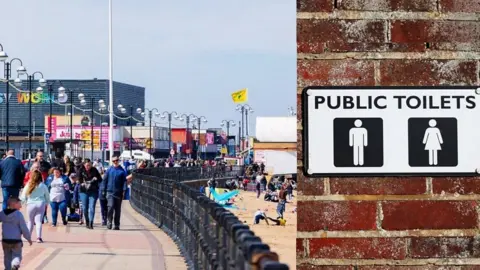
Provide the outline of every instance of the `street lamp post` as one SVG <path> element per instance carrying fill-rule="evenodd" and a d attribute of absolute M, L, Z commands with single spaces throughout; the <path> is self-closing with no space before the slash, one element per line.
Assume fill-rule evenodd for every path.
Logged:
<path fill-rule="evenodd" d="M 222 120 L 221 124 L 222 128 L 224 126 L 226 126 L 227 132 L 227 140 L 229 135 L 230 126 L 235 127 L 235 121 L 233 120 Z"/>
<path fill-rule="evenodd" d="M 201 116 L 197 118 L 198 132 L 198 136 L 197 153 L 197 159 L 199 159 L 199 154 L 200 138 L 200 132 L 201 122 L 203 121 L 205 124 L 207 121 L 206 117 L 202 116 Z"/>
<path fill-rule="evenodd" d="M 65 87 L 61 86 L 58 89 L 59 95 L 58 93 L 58 98 L 60 99 L 64 99 L 66 96 L 66 91 L 69 91 L 70 93 L 69 97 L 70 101 L 70 155 L 72 155 L 73 151 L 73 115 L 74 109 L 73 96 L 75 91 L 74 89 L 70 89 L 66 90 Z"/>
<path fill-rule="evenodd" d="M 155 108 L 151 109 L 149 109 L 145 108 L 145 111 L 148 112 L 149 120 L 149 132 L 150 148 L 149 146 L 150 157 L 150 159 L 153 153 L 153 149 L 152 130 L 152 124 L 153 112 L 155 112 L 155 116 L 160 116 L 159 110 Z M 145 112 L 141 112 L 143 111 L 139 108 L 137 109 L 137 113 L 140 113 L 142 117 L 145 117 Z"/>
<path fill-rule="evenodd" d="M 226 137 L 227 139 L 226 144 L 227 150 L 228 148 L 228 143 L 229 139 L 227 138 L 229 138 L 230 126 L 235 127 L 235 121 L 233 120 L 222 120 L 221 123 L 221 127 L 226 126 L 227 131 L 227 135 Z M 227 151 L 227 157 L 228 155 L 228 150 Z"/>
<path fill-rule="evenodd" d="M 99 106 L 100 116 L 100 129 L 99 142 L 101 153 L 101 157 L 103 163 L 104 160 L 104 152 L 102 139 L 103 137 L 103 113 L 106 109 L 106 105 L 103 99 L 98 101 Z"/>
<path fill-rule="evenodd" d="M 53 83 L 48 83 L 49 102 L 49 119 L 48 128 L 49 136 L 47 144 L 47 147 L 49 144 L 49 140 L 52 135 L 52 123 L 51 125 L 52 119 L 52 113 L 53 105 L 52 107 L 53 97 Z M 43 93 L 43 89 L 42 87 L 38 87 L 36 90 L 37 93 L 41 94 Z M 47 153 L 50 155 L 51 154 L 50 147 L 49 148 Z M 47 83 L 46 80 L 45 83 Z"/>
<path fill-rule="evenodd" d="M 292 116 L 296 116 L 297 114 L 294 107 L 290 106 L 289 108 L 288 106 L 289 115 Z"/>
<path fill-rule="evenodd" d="M 195 121 L 198 117 L 196 115 L 192 114 L 186 115 L 188 114 L 182 114 L 179 119 L 181 121 L 186 121 L 186 133 L 188 138 L 188 133 L 190 122 L 191 121 Z M 190 147 L 191 141 L 186 138 L 188 150 L 189 148 L 191 152 L 191 148 Z"/>
<path fill-rule="evenodd" d="M 47 83 L 42 72 L 37 71 L 30 75 L 27 74 L 28 78 L 28 84 L 29 94 L 28 98 L 29 106 L 29 130 L 28 134 L 29 144 L 29 161 L 32 157 L 32 95 L 33 81 L 35 80 L 35 76 L 36 74 L 40 74 L 42 78 L 39 81 L 39 85 L 40 85 L 36 90 L 37 93 L 41 93 L 43 92 L 43 88 L 41 87 L 45 87 Z"/>
<path fill-rule="evenodd" d="M 170 112 L 166 111 L 162 113 L 161 118 L 162 119 L 166 119 L 164 118 L 168 117 L 169 138 L 169 149 L 173 147 L 172 136 L 172 125 L 171 127 L 172 121 L 172 117 L 177 119 L 179 118 L 178 113 L 174 111 L 172 112 Z"/>
<path fill-rule="evenodd" d="M 242 116 L 241 125 L 241 133 L 240 137 L 241 145 L 241 151 L 244 150 L 244 138 L 245 140 L 244 133 L 248 138 L 248 114 L 249 112 L 252 113 L 254 112 L 251 106 L 247 104 L 238 104 L 236 108 L 237 111 L 241 112 Z M 245 127 L 244 124 L 244 118 L 245 120 Z"/>
<path fill-rule="evenodd" d="M 90 96 L 91 106 L 91 118 L 90 122 L 91 130 L 90 138 L 91 142 L 90 141 L 91 153 L 91 159 L 93 162 L 94 154 L 94 104 L 95 98 L 92 96 Z M 86 99 L 84 94 L 80 93 L 79 95 L 78 93 L 78 99 L 80 100 L 80 104 L 84 107 L 87 103 Z"/>
<path fill-rule="evenodd" d="M 133 120 L 132 122 L 133 114 L 133 107 L 134 106 L 130 105 L 130 113 L 128 119 L 128 124 L 130 127 L 129 145 L 130 153 L 130 157 L 133 157 L 132 140 L 133 142 Z M 124 105 L 119 104 L 118 107 L 118 108 L 122 114 L 126 114 L 126 108 L 122 106 Z"/>
<path fill-rule="evenodd" d="M 6 133 L 5 137 L 7 152 L 9 149 L 9 103 L 10 97 L 9 99 L 10 94 L 9 89 L 9 82 L 11 75 L 11 67 L 14 61 L 19 61 L 20 65 L 17 69 L 17 74 L 22 76 L 25 72 L 26 74 L 26 69 L 23 65 L 23 62 L 18 58 L 11 59 L 10 62 L 7 61 L 8 57 L 7 53 L 3 50 L 3 47 L 0 43 L 0 62 L 5 62 L 4 65 L 6 84 Z"/>

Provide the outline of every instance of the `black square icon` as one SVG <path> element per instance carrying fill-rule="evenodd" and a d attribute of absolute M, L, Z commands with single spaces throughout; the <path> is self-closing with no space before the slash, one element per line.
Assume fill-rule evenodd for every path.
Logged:
<path fill-rule="evenodd" d="M 456 167 L 458 164 L 458 147 L 457 124 L 457 118 L 410 118 L 408 121 L 408 129 L 409 165 L 412 167 Z"/>
<path fill-rule="evenodd" d="M 335 118 L 333 127 L 334 131 L 334 167 L 382 167 L 384 162 L 383 145 L 383 120 L 380 118 Z"/>

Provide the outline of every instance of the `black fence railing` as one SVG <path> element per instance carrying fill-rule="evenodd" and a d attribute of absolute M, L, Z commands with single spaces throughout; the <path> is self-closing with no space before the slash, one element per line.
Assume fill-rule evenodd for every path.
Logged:
<path fill-rule="evenodd" d="M 204 168 L 202 167 L 194 167 L 152 168 L 140 169 L 136 172 L 143 175 L 147 175 L 154 176 L 159 178 L 180 181 L 184 181 L 215 178 L 226 178 L 231 177 L 233 178 L 244 174 L 244 166 L 209 166 Z"/>
<path fill-rule="evenodd" d="M 179 246 L 182 253 L 191 269 L 219 269 L 223 270 L 232 269 L 246 270 L 251 269 L 260 269 L 267 270 L 272 269 L 287 270 L 290 268 L 285 264 L 278 262 L 278 255 L 270 250 L 269 246 L 261 241 L 247 226 L 228 210 L 208 198 L 203 194 L 178 179 L 166 179 L 151 175 L 142 174 L 147 171 L 142 170 L 134 173 L 130 202 L 135 210 L 139 212 L 170 235 Z M 167 174 L 167 172 L 156 172 L 150 170 L 150 174 Z"/>

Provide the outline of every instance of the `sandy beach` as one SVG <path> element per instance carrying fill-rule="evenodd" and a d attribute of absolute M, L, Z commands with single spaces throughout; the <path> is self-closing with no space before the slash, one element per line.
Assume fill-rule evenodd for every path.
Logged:
<path fill-rule="evenodd" d="M 278 253 L 280 257 L 280 261 L 287 264 L 291 269 L 295 269 L 296 261 L 296 245 L 297 213 L 292 212 L 297 206 L 296 191 L 294 191 L 294 197 L 292 202 L 287 203 L 284 217 L 287 221 L 286 226 L 277 226 L 267 225 L 264 220 L 257 225 L 253 225 L 253 216 L 257 209 L 267 210 L 266 212 L 267 216 L 273 218 L 277 217 L 276 211 L 277 203 L 271 202 L 267 202 L 263 200 L 264 194 L 263 192 L 258 200 L 256 197 L 256 193 L 251 191 L 244 191 L 242 190 L 237 198 L 235 198 L 235 204 L 239 209 L 232 209 L 231 212 L 235 214 L 241 220 L 251 228 L 257 236 L 261 238 L 265 243 L 269 245 L 272 251 Z"/>

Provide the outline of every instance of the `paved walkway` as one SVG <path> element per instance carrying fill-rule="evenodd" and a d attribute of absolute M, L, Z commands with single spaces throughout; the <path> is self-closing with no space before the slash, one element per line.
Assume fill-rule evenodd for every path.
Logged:
<path fill-rule="evenodd" d="M 121 231 L 108 230 L 100 225 L 99 208 L 97 203 L 96 221 L 93 230 L 88 230 L 84 225 L 80 226 L 78 222 L 70 223 L 66 226 L 60 225 L 54 229 L 48 224 L 44 224 L 43 231 L 43 237 L 44 243 L 40 244 L 34 242 L 31 247 L 24 241 L 22 270 L 37 270 L 46 269 L 51 270 L 100 269 L 140 269 L 144 270 L 153 269 L 176 269 L 181 270 L 187 267 L 176 245 L 164 232 L 157 228 L 142 216 L 132 209 L 128 201 L 124 201 L 122 208 Z M 3 270 L 3 255 L 2 253 L 0 266 Z M 34 231 L 31 239 L 37 239 Z M 22 208 L 25 217 L 25 212 Z"/>

